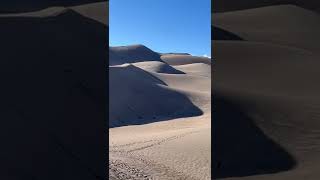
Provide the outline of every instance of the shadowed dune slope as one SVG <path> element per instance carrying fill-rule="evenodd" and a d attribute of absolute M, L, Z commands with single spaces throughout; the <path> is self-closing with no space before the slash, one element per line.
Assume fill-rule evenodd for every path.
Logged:
<path fill-rule="evenodd" d="M 160 56 L 159 54 L 146 47 L 142 45 L 132 45 L 128 46 L 109 47 L 109 65 L 118 65 L 126 63 L 132 63 L 146 61 L 161 61 Z"/>
<path fill-rule="evenodd" d="M 114 127 L 126 125 L 143 124 L 164 120 L 167 120 L 181 117 L 196 116 L 201 115 L 202 111 L 197 107 L 184 95 L 168 87 L 165 83 L 148 72 L 136 67 L 132 65 L 121 65 L 123 66 L 109 67 L 109 81 L 110 85 L 109 94 L 110 99 L 109 114 L 109 127 Z"/>
<path fill-rule="evenodd" d="M 296 163 L 293 156 L 289 154 L 286 150 L 267 136 L 255 123 L 254 119 L 249 114 L 251 109 L 244 107 L 240 100 L 234 100 L 230 98 L 230 94 L 225 95 L 218 92 L 214 95 L 213 118 L 217 120 L 213 120 L 212 125 L 214 135 L 212 136 L 213 148 L 212 152 L 213 156 L 213 160 L 212 169 L 214 178 L 240 177 L 263 174 L 276 173 L 289 170 L 295 167 Z"/>
<path fill-rule="evenodd" d="M 46 16 L 42 11 L 34 12 L 32 17 L 25 16 L 20 14 L 13 17 L 0 16 L 0 23 L 5 25 L 0 29 L 1 67 L 1 128 L 0 135 L 1 143 L 0 164 L 1 168 L 0 179 L 79 179 L 104 179 L 106 175 L 105 121 L 106 117 L 105 103 L 106 61 L 107 57 L 106 48 L 107 41 L 106 34 L 107 30 L 105 25 L 86 17 L 72 10 L 57 10 L 58 13 Z"/>
<path fill-rule="evenodd" d="M 318 27 L 318 14 L 293 6 L 279 6 L 216 14 L 217 21 L 213 21 L 228 31 L 235 32 L 248 41 L 214 41 L 213 53 L 218 62 L 214 67 L 214 76 L 213 93 L 214 97 L 213 120 L 213 152 L 214 156 L 213 169 L 214 178 L 236 179 L 236 177 L 242 177 L 241 179 L 269 179 L 273 180 L 300 179 L 318 179 L 320 175 L 316 167 L 319 167 L 320 132 L 319 113 L 320 102 L 319 95 L 320 86 L 316 83 L 320 74 L 318 69 L 320 65 L 317 43 L 319 36 L 313 33 Z M 255 21 L 260 17 L 261 23 Z M 261 27 L 267 27 L 266 31 Z"/>
<path fill-rule="evenodd" d="M 103 24 L 108 25 L 109 17 L 108 19 L 109 13 L 108 1 L 104 1 L 100 2 L 87 4 L 82 4 L 75 6 L 68 7 L 71 8 L 73 10 L 86 17 L 97 21 Z"/>
<path fill-rule="evenodd" d="M 0 4 L 0 13 L 12 13 L 23 12 L 34 11 L 50 7 L 57 6 L 71 6 L 82 5 L 97 2 L 104 2 L 107 0 L 70 0 L 66 1 L 60 0 L 40 0 L 42 1 L 36 0 L 12 0 L 8 1 L 1 1 Z"/>
<path fill-rule="evenodd" d="M 278 5 L 290 4 L 300 6 L 300 7 L 309 9 L 314 10 L 320 12 L 320 5 L 318 0 L 261 0 L 244 0 L 240 1 L 230 0 L 216 0 L 218 1 L 213 1 L 212 6 L 212 11 L 215 12 L 222 12 L 239 10 L 246 9 L 263 7 L 267 6 Z"/>
<path fill-rule="evenodd" d="M 320 86 L 316 82 L 319 76 L 319 56 L 299 49 L 279 45 L 251 42 L 237 42 L 215 41 L 214 56 L 220 61 L 215 65 L 214 80 L 214 106 L 213 137 L 214 155 L 213 170 L 215 178 L 243 177 L 243 179 L 255 179 L 258 174 L 260 179 L 290 179 L 308 177 L 315 179 L 320 175 L 316 169 L 319 165 L 320 136 L 319 131 L 320 125 L 319 120 L 319 94 Z M 266 175 L 270 173 L 278 173 L 273 175 Z"/>
<path fill-rule="evenodd" d="M 220 28 L 213 26 L 211 26 L 211 39 L 214 40 L 243 40 L 242 38 L 235 34 L 229 32 Z"/>
<path fill-rule="evenodd" d="M 201 77 L 199 78 L 195 77 L 177 69 L 169 63 L 162 60 L 162 56 L 177 56 L 179 61 L 184 64 L 199 62 L 211 63 L 209 59 L 187 55 L 159 55 L 163 53 L 157 53 L 142 45 L 130 45 L 128 46 L 109 47 L 109 82 L 110 86 L 109 91 L 110 102 L 109 111 L 109 128 L 130 125 L 146 124 L 159 121 L 170 120 L 178 118 L 187 117 L 198 116 L 203 114 L 199 107 L 193 104 L 192 99 L 188 93 L 192 94 L 192 90 L 187 87 L 183 90 L 179 87 L 187 82 L 195 81 L 205 89 L 209 89 L 202 84 L 208 84 L 206 78 Z"/>
<path fill-rule="evenodd" d="M 320 14 L 292 5 L 280 5 L 239 11 L 213 14 L 212 23 L 214 25 L 236 34 L 243 39 L 250 41 L 262 42 L 295 47 L 315 52 L 319 50 L 319 46 L 316 42 L 320 42 L 320 36 L 317 34 L 320 30 Z"/>
<path fill-rule="evenodd" d="M 209 62 L 209 58 L 202 58 L 170 52 L 170 56 L 179 56 L 178 61 L 184 65 L 173 66 L 166 62 L 161 60 L 159 56 L 168 53 L 156 53 L 141 45 L 136 46 L 116 47 L 110 48 L 110 58 L 112 62 L 109 66 L 109 156 L 109 179 L 147 179 L 211 179 L 210 143 L 211 105 L 211 77 L 210 64 L 196 62 Z"/>

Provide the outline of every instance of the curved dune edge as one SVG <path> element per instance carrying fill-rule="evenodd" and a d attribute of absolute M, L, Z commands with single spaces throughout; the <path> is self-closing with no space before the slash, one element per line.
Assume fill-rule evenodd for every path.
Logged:
<path fill-rule="evenodd" d="M 105 131 L 106 123 L 100 119 L 105 119 L 106 115 L 104 100 L 105 96 L 105 85 L 101 83 L 106 81 L 105 61 L 107 57 L 106 50 L 106 26 L 95 20 L 82 15 L 71 9 L 60 7 L 48 7 L 50 8 L 29 13 L 3 14 L 0 17 L 1 24 L 7 24 L 1 28 L 1 39 L 0 46 L 2 50 L 1 73 L 2 90 L 1 137 L 3 144 L 1 152 L 1 164 L 3 168 L 0 174 L 0 179 L 91 179 L 104 179 L 107 171 L 105 167 L 106 160 Z"/>
<path fill-rule="evenodd" d="M 203 63 L 209 65 L 211 65 L 211 59 L 204 57 L 200 57 L 189 55 L 183 55 L 172 54 L 168 55 L 163 55 L 161 56 L 161 60 L 162 60 L 170 65 L 174 66 L 179 65 L 183 65 L 197 63 Z"/>
<path fill-rule="evenodd" d="M 137 179 L 141 178 L 170 179 L 211 179 L 210 162 L 210 127 L 211 115 L 210 111 L 211 103 L 211 96 L 210 85 L 211 87 L 210 65 L 202 63 L 198 65 L 192 62 L 198 59 L 202 62 L 203 58 L 192 57 L 191 64 L 186 63 L 183 67 L 173 66 L 169 63 L 159 58 L 154 60 L 148 58 L 154 54 L 147 49 L 140 47 L 131 49 L 129 45 L 129 51 L 117 51 L 118 58 L 111 59 L 115 65 L 109 66 L 111 100 L 110 105 L 112 114 L 109 118 L 112 122 L 124 124 L 109 129 L 109 138 L 110 144 L 109 179 L 120 179 L 121 174 L 127 178 Z M 137 59 L 133 61 L 126 54 L 132 54 Z"/>
<path fill-rule="evenodd" d="M 320 12 L 320 8 L 317 0 L 307 0 L 303 1 L 289 0 L 273 0 L 265 1 L 247 0 L 239 1 L 229 0 L 226 0 L 222 1 L 213 1 L 213 5 L 212 12 L 218 13 L 221 12 L 233 12 L 233 11 L 249 9 L 255 8 L 259 8 L 267 6 L 272 6 L 287 5 L 289 4 L 298 6 L 303 8 L 312 10 L 318 12 Z"/>
<path fill-rule="evenodd" d="M 319 19 L 320 21 L 320 14 L 294 5 L 281 5 L 277 6 L 271 6 L 230 12 L 213 14 L 212 19 L 212 24 L 237 35 L 242 38 L 248 41 L 261 42 L 267 42 L 279 45 L 284 45 L 309 50 L 315 52 L 319 50 L 317 43 L 320 39 L 318 33 L 320 30 Z"/>
<path fill-rule="evenodd" d="M 1 1 L 0 4 L 0 14 L 13 14 L 35 12 L 44 9 L 52 7 L 59 7 L 57 6 L 65 7 L 80 6 L 84 6 L 88 5 L 91 6 L 91 4 L 95 3 L 104 2 L 108 2 L 108 0 L 67 0 L 69 1 L 57 0 L 54 1 L 50 0 L 44 0 L 40 1 L 36 0 L 13 0 L 9 1 Z"/>
<path fill-rule="evenodd" d="M 318 169 L 320 143 L 319 127 L 319 86 L 316 82 L 319 76 L 319 48 L 317 44 L 319 36 L 315 33 L 319 27 L 317 23 L 320 17 L 317 13 L 296 6 L 285 5 L 281 6 L 274 6 L 223 13 L 213 14 L 213 24 L 223 28 L 228 31 L 238 34 L 247 41 L 213 41 L 213 53 L 217 62 L 214 66 L 213 93 L 214 102 L 213 113 L 213 155 L 213 174 L 215 179 L 267 179 L 275 180 L 298 179 L 316 179 L 320 177 Z"/>
<path fill-rule="evenodd" d="M 81 4 L 81 5 L 65 7 L 67 6 L 61 6 L 49 7 L 35 11 L 26 12 L 14 13 L 4 13 L 0 14 L 0 18 L 3 17 L 31 17 L 38 18 L 45 17 L 47 17 L 45 18 L 58 16 L 64 13 L 69 10 L 73 10 L 73 11 L 78 13 L 87 18 L 92 19 L 105 25 L 108 25 L 108 10 L 109 10 L 108 6 L 108 2 L 96 2 L 98 3 Z"/>

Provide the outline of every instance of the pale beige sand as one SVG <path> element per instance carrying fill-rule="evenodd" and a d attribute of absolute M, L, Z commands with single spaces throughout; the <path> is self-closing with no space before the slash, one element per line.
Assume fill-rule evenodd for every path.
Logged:
<path fill-rule="evenodd" d="M 195 75 L 203 76 L 207 76 L 209 75 L 210 77 L 211 71 L 211 66 L 206 65 L 208 64 L 200 63 L 192 63 L 194 64 L 180 65 L 175 66 L 175 68 L 188 74 Z"/>
<path fill-rule="evenodd" d="M 177 66 L 172 66 L 159 60 L 152 61 L 148 60 L 135 60 L 134 63 L 117 65 L 109 67 L 110 80 L 110 92 L 115 98 L 110 100 L 111 116 L 109 116 L 111 123 L 110 125 L 118 125 L 109 129 L 109 159 L 109 179 L 211 179 L 211 146 L 210 142 L 211 126 L 211 78 L 210 65 L 206 64 L 197 64 L 190 61 L 181 67 Z M 200 114 L 188 114 L 193 111 L 199 112 L 193 108 L 199 109 Z M 148 50 L 140 46 L 138 49 L 145 49 L 148 55 Z M 198 58 L 194 58 L 194 62 L 198 62 Z M 142 58 L 144 53 L 140 51 Z M 140 119 L 136 118 L 139 113 Z M 148 118 L 155 116 L 156 119 Z M 177 117 L 176 112 L 179 112 Z M 115 62 L 112 64 L 119 64 Z M 201 74 L 195 72 L 202 72 Z"/>
<path fill-rule="evenodd" d="M 171 65 L 182 65 L 196 63 L 200 63 L 211 64 L 210 60 L 208 58 L 204 57 L 190 56 L 192 55 L 169 54 L 170 55 L 165 55 L 161 56 L 161 59 Z"/>

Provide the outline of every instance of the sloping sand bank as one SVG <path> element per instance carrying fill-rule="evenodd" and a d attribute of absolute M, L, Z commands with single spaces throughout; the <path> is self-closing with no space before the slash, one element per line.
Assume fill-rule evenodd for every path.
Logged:
<path fill-rule="evenodd" d="M 79 180 L 98 179 L 105 179 L 107 173 L 106 166 L 106 122 L 107 114 L 105 109 L 106 87 L 105 89 L 106 75 L 107 44 L 106 33 L 106 25 L 75 11 L 70 7 L 50 7 L 35 12 L 8 14 L 0 14 L 0 23 L 4 25 L 0 30 L 1 63 L 0 68 L 1 93 L 0 134 L 1 147 L 0 158 L 0 179 L 6 180 L 39 179 L 51 180 L 60 179 L 75 179 Z M 106 3 L 89 4 L 90 7 L 99 6 L 106 7 Z"/>
<path fill-rule="evenodd" d="M 298 7 L 290 5 L 281 5 L 223 13 L 213 14 L 213 25 L 240 36 L 245 41 L 213 41 L 214 56 L 217 61 L 214 68 L 213 101 L 213 160 L 213 172 L 214 178 L 225 179 L 267 179 L 275 180 L 298 179 L 319 179 L 320 175 L 318 168 L 320 164 L 320 123 L 319 118 L 320 108 L 320 87 L 317 82 L 320 76 L 319 67 L 319 37 L 320 17 L 317 13 Z"/>
<path fill-rule="evenodd" d="M 211 121 L 211 81 L 210 60 L 206 58 L 195 57 L 188 55 L 162 55 L 173 57 L 173 59 L 162 56 L 141 45 L 124 47 L 114 47 L 110 50 L 115 53 L 110 59 L 112 66 L 109 66 L 110 84 L 110 102 L 109 127 L 114 127 L 109 129 L 109 159 L 109 179 L 211 179 L 211 151 L 210 147 Z"/>

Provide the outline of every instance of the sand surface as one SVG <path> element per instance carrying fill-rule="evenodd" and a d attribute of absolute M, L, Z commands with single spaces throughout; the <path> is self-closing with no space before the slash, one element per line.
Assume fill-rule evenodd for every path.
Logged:
<path fill-rule="evenodd" d="M 226 32 L 236 35 L 242 39 L 225 39 L 217 37 L 212 39 L 221 39 L 213 41 L 213 55 L 217 61 L 214 67 L 213 92 L 213 120 L 212 124 L 213 152 L 213 160 L 212 164 L 214 179 L 266 179 L 271 180 L 304 179 L 312 180 L 320 178 L 319 168 L 320 164 L 320 123 L 319 119 L 320 109 L 320 87 L 318 81 L 320 74 L 319 68 L 320 64 L 319 43 L 320 14 L 294 5 L 278 5 L 213 14 L 212 25 L 221 28 Z"/>
<path fill-rule="evenodd" d="M 109 119 L 109 179 L 211 179 L 211 111 L 211 81 L 210 60 L 206 58 L 171 54 L 162 56 L 171 56 L 165 58 L 142 45 L 134 45 L 130 46 L 110 48 L 109 85 L 110 108 Z"/>
<path fill-rule="evenodd" d="M 90 17 L 90 12 L 102 14 L 106 12 L 106 2 L 91 4 L 76 3 L 77 7 L 68 6 L 63 3 L 45 6 L 35 10 L 25 9 L 22 4 L 17 3 L 14 5 L 21 5 L 20 12 L 0 13 L 0 23 L 4 25 L 0 30 L 1 68 L 0 72 L 1 88 L 0 139 L 1 143 L 0 164 L 0 179 L 6 180 L 39 179 L 51 180 L 60 179 L 75 179 L 79 180 L 98 179 L 105 179 L 107 172 L 106 122 L 107 116 L 105 100 L 106 94 L 106 77 L 107 41 L 106 36 L 107 28 L 105 24 Z M 31 1 L 25 1 L 26 5 Z"/>

